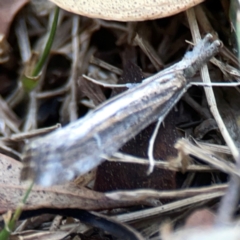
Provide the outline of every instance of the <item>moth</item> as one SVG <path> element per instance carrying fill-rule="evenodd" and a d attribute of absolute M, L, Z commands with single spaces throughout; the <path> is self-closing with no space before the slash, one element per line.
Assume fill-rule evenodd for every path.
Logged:
<path fill-rule="evenodd" d="M 174 65 L 146 79 L 140 84 L 107 101 L 89 113 L 84 117 L 62 128 L 58 129 L 47 135 L 32 140 L 26 145 L 23 157 L 24 166 L 21 173 L 21 180 L 32 179 L 38 184 L 45 186 L 63 183 L 72 179 L 76 176 L 82 175 L 96 167 L 103 161 L 102 155 L 110 155 L 114 153 L 128 141 L 150 124 L 157 120 L 161 121 L 168 113 L 190 86 L 190 78 L 195 74 L 197 70 L 219 51 L 221 44 L 219 40 L 212 41 L 212 37 L 209 33 L 191 52 L 187 52 L 182 60 Z"/>

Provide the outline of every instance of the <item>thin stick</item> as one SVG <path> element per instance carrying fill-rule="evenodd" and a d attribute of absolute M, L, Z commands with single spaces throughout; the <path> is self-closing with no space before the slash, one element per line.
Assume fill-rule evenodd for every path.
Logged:
<path fill-rule="evenodd" d="M 215 192 L 206 194 L 202 194 L 192 197 L 186 198 L 182 200 L 176 201 L 156 207 L 139 211 L 123 214 L 113 217 L 115 219 L 122 222 L 131 222 L 136 221 L 140 219 L 142 220 L 148 218 L 156 216 L 158 216 L 161 214 L 176 210 L 180 210 L 179 209 L 184 207 L 188 207 L 194 204 L 214 199 L 220 197 L 224 195 L 224 191 L 217 191 Z"/>
<path fill-rule="evenodd" d="M 72 20 L 72 50 L 73 58 L 71 70 L 71 75 L 69 80 L 70 88 L 70 95 L 69 112 L 70 120 L 71 122 L 77 120 L 78 116 L 77 109 L 77 95 L 76 97 L 77 92 L 76 85 L 77 85 L 78 71 L 79 49 L 79 38 L 78 34 L 79 30 L 79 16 L 75 15 Z"/>

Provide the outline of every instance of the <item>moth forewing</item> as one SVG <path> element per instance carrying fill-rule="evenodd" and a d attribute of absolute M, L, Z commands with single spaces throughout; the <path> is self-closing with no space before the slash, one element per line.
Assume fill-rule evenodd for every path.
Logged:
<path fill-rule="evenodd" d="M 176 103 L 185 91 L 187 84 L 185 77 L 179 72 L 162 75 L 164 76 L 158 78 L 158 82 L 154 79 L 153 81 L 144 83 L 117 96 L 91 112 L 84 118 L 70 124 L 49 134 L 44 137 L 33 140 L 26 148 L 25 157 L 25 168 L 22 172 L 22 179 L 30 178 L 30 173 L 37 183 L 45 186 L 64 182 L 73 179 L 75 176 L 84 174 L 100 164 L 104 160 L 100 157 L 104 154 L 110 155 L 117 151 L 121 146 L 137 134 L 151 123 L 157 120 L 159 116 L 165 116 Z"/>

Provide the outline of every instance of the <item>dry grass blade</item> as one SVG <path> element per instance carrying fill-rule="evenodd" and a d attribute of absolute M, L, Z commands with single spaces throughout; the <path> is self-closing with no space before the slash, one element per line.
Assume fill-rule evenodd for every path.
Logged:
<path fill-rule="evenodd" d="M 161 216 L 163 213 L 167 213 L 173 211 L 177 211 L 181 208 L 196 204 L 201 202 L 208 201 L 213 199 L 218 198 L 224 195 L 224 191 L 220 191 L 218 192 L 211 193 L 205 194 L 201 194 L 197 196 L 192 197 L 166 204 L 156 207 L 149 209 L 147 209 L 140 211 L 128 213 L 116 216 L 115 219 L 120 221 L 123 222 L 133 222 L 141 219 L 142 220 L 147 219 L 151 217 L 157 216 Z"/>
<path fill-rule="evenodd" d="M 147 166 L 149 165 L 149 161 L 148 159 L 144 159 L 132 156 L 118 152 L 119 153 L 115 153 L 112 157 L 109 157 L 105 156 L 104 158 L 110 162 L 129 163 L 146 165 Z M 178 161 L 171 161 L 163 160 L 161 161 L 159 160 L 155 162 L 155 167 L 157 168 L 166 169 L 174 171 L 182 171 L 182 163 Z M 190 163 L 186 166 L 186 167 L 185 171 L 189 171 L 191 172 L 195 171 L 202 172 L 217 170 L 217 168 L 213 169 L 215 168 L 211 166 L 198 165 Z"/>
<path fill-rule="evenodd" d="M 179 155 L 177 161 L 184 161 L 185 157 L 190 155 L 193 156 L 194 156 L 202 160 L 220 170 L 229 174 L 233 174 L 237 176 L 240 176 L 240 174 L 238 170 L 236 169 L 234 164 L 232 163 L 227 162 L 223 159 L 218 158 L 220 157 L 215 156 L 210 152 L 204 151 L 201 149 L 193 145 L 188 141 L 184 139 L 182 139 L 178 141 L 175 146 L 178 150 L 179 151 Z"/>
<path fill-rule="evenodd" d="M 119 199 L 127 201 L 131 201 L 136 200 L 136 201 L 145 200 L 149 198 L 153 198 L 160 199 L 168 198 L 172 199 L 179 198 L 184 198 L 198 195 L 202 194 L 206 194 L 219 191 L 225 191 L 227 187 L 227 184 L 221 184 L 223 185 L 219 185 L 203 188 L 193 188 L 184 190 L 166 191 L 157 191 L 145 189 L 140 190 L 128 191 L 118 191 L 111 193 L 106 193 L 106 196 L 110 198 L 111 199 L 119 200 Z"/>

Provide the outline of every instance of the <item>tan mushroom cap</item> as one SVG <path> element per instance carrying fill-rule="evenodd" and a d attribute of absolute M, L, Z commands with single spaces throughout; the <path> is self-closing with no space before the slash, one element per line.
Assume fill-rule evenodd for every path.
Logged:
<path fill-rule="evenodd" d="M 98 18 L 107 20 L 126 21 L 140 21 L 161 18 L 173 15 L 183 11 L 200 3 L 205 0 L 50 0 L 60 7 L 66 10 L 74 13 L 92 18 Z"/>

